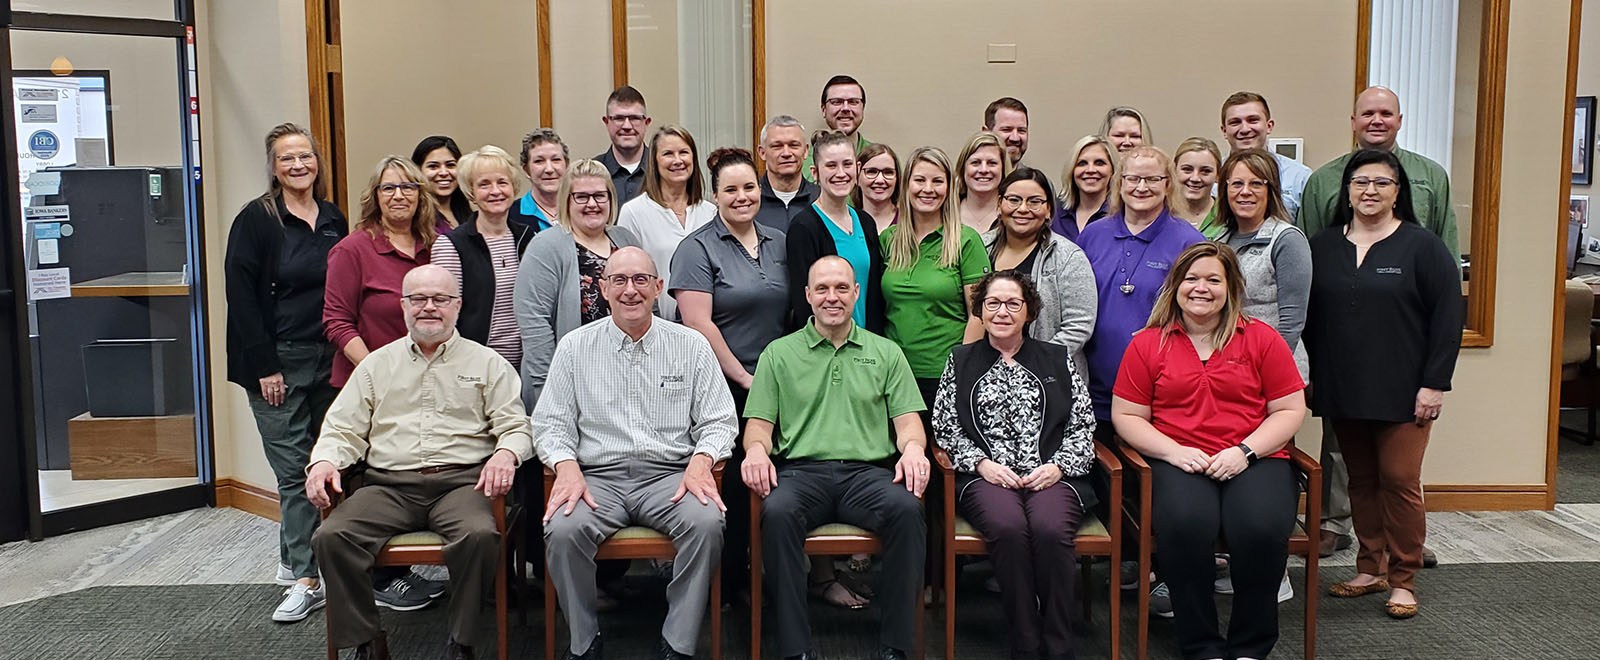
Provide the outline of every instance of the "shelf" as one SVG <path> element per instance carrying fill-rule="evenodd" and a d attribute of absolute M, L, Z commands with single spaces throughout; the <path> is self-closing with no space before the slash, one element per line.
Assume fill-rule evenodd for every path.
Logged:
<path fill-rule="evenodd" d="M 183 272 L 129 272 L 71 284 L 71 296 L 76 297 L 144 297 L 167 296 L 188 296 L 190 291 Z"/>

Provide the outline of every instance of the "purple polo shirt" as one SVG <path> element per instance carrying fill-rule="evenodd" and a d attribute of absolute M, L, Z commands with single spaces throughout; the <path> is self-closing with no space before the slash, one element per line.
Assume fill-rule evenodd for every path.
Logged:
<path fill-rule="evenodd" d="M 1075 218 L 1075 208 L 1063 208 L 1059 209 L 1050 226 L 1054 232 L 1068 239 L 1074 243 L 1078 243 L 1080 234 Z M 1096 222 L 1105 218 L 1109 212 L 1109 199 L 1096 212 L 1092 214 L 1088 224 Z"/>
<path fill-rule="evenodd" d="M 1077 242 L 1091 263 L 1098 289 L 1098 311 L 1094 332 L 1085 348 L 1089 374 L 1089 387 L 1097 419 L 1109 420 L 1112 391 L 1123 355 L 1134 334 L 1145 327 L 1159 291 L 1176 257 L 1187 247 L 1205 239 L 1193 226 L 1164 210 L 1156 221 L 1137 235 L 1130 233 L 1120 212 L 1088 225 L 1079 236 Z"/>

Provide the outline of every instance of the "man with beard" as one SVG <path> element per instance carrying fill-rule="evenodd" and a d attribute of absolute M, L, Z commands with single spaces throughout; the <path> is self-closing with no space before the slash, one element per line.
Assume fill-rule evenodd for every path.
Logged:
<path fill-rule="evenodd" d="M 999 136 L 1012 163 L 1013 171 L 1021 166 L 1021 161 L 1028 147 L 1029 136 L 1027 107 L 1019 100 L 1013 97 L 1001 97 L 987 106 L 981 130 L 993 132 Z"/>

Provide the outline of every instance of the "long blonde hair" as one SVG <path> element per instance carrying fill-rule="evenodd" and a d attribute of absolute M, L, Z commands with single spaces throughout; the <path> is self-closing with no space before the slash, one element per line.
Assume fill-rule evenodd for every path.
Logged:
<path fill-rule="evenodd" d="M 1218 259 L 1223 268 L 1227 294 L 1218 324 L 1209 335 L 1215 351 L 1220 352 L 1232 338 L 1239 323 L 1250 318 L 1244 311 L 1244 278 L 1236 255 L 1232 248 L 1218 241 L 1203 241 L 1189 246 L 1177 258 L 1169 271 L 1159 292 L 1145 327 L 1162 329 L 1175 322 L 1182 328 L 1183 314 L 1177 298 L 1177 290 L 1192 266 L 1201 259 L 1209 257 Z"/>
<path fill-rule="evenodd" d="M 431 246 L 438 235 L 435 229 L 435 220 L 439 214 L 434 196 L 426 193 L 426 181 L 419 168 L 407 158 L 397 155 L 389 155 L 380 160 L 360 198 L 360 217 L 356 229 L 366 231 L 374 237 L 380 236 L 383 221 L 377 190 L 382 181 L 384 173 L 392 169 L 400 171 L 407 181 L 418 185 L 417 202 L 411 221 L 411 232 L 415 240 L 422 246 Z"/>
<path fill-rule="evenodd" d="M 1096 135 L 1087 135 L 1077 141 L 1070 152 L 1072 156 L 1065 164 L 1061 173 L 1060 195 L 1061 209 L 1076 209 L 1081 201 L 1081 196 L 1074 178 L 1074 171 L 1078 162 L 1087 148 L 1098 145 L 1105 151 L 1110 167 L 1110 171 L 1107 182 L 1107 199 L 1114 197 L 1118 191 L 1119 158 L 1115 149 L 1106 138 Z"/>
<path fill-rule="evenodd" d="M 914 216 L 910 206 L 909 185 L 902 188 L 902 194 L 898 204 L 899 221 L 892 229 L 889 241 L 887 267 L 892 270 L 909 269 L 920 258 L 920 246 L 914 228 Z M 959 263 L 961 249 L 962 225 L 960 218 L 958 197 L 953 190 L 955 183 L 949 183 L 940 212 L 943 235 L 939 265 L 947 268 Z M 941 171 L 948 182 L 953 181 L 952 168 L 947 154 L 937 147 L 923 146 L 912 151 L 903 169 L 909 182 L 912 171 L 918 163 L 923 162 L 933 165 Z"/>
<path fill-rule="evenodd" d="M 1001 139 L 995 132 L 984 130 L 972 134 L 967 141 L 954 165 L 957 172 L 955 184 L 958 199 L 965 199 L 969 192 L 965 177 L 965 162 L 978 150 L 985 147 L 994 147 L 999 153 L 1002 166 L 1002 171 L 999 178 L 1003 179 L 1011 173 L 1013 165 Z"/>

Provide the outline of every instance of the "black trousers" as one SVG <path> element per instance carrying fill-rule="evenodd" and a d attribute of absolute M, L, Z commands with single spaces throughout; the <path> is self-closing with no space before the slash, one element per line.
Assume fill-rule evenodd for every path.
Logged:
<path fill-rule="evenodd" d="M 722 558 L 722 590 L 726 602 L 734 602 L 740 592 L 749 587 L 749 556 L 750 540 L 749 517 L 749 492 L 741 477 L 740 467 L 745 456 L 743 448 L 744 428 L 742 413 L 749 391 L 730 380 L 728 384 L 739 420 L 739 425 L 732 452 L 725 464 L 722 485 L 722 498 L 726 508 Z"/>
<path fill-rule="evenodd" d="M 803 550 L 804 537 L 813 529 L 827 523 L 841 522 L 870 530 L 883 541 L 881 582 L 875 598 L 883 615 L 880 643 L 909 653 L 916 646 L 915 627 L 919 607 L 927 533 L 921 502 L 901 484 L 893 483 L 893 471 L 879 465 L 850 461 L 795 461 L 785 462 L 778 469 L 777 487 L 764 499 L 761 517 L 764 579 L 771 602 L 779 658 L 798 655 L 812 648 L 806 600 L 810 563 Z"/>
<path fill-rule="evenodd" d="M 1190 474 L 1164 461 L 1151 460 L 1155 546 L 1163 577 L 1170 590 L 1176 635 L 1184 659 L 1253 657 L 1266 658 L 1278 639 L 1277 588 L 1286 567 L 1288 539 L 1295 523 L 1297 498 L 1291 465 L 1287 459 L 1266 458 L 1259 461 L 1228 481 L 1216 481 L 1202 474 Z M 1214 553 L 1219 539 L 1225 540 L 1230 554 L 1230 570 L 1234 589 L 1233 612 L 1226 638 L 1220 632 L 1213 591 L 1215 572 Z"/>
<path fill-rule="evenodd" d="M 1076 556 L 1075 541 L 1083 513 L 1078 494 L 1067 483 L 1059 481 L 1043 491 L 1004 488 L 980 479 L 969 484 L 959 497 L 960 510 L 984 536 L 1000 589 L 1003 613 L 1010 626 L 1012 657 L 1072 658 L 1071 613 L 1074 605 Z"/>

